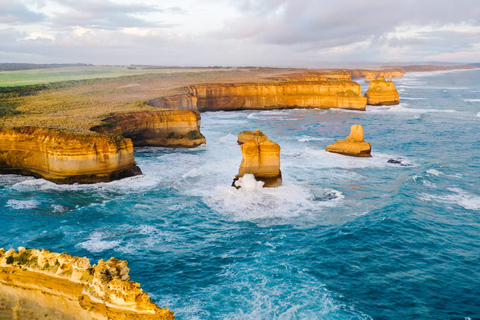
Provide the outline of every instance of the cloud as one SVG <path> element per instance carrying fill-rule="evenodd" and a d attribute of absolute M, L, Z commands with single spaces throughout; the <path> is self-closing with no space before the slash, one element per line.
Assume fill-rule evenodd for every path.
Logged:
<path fill-rule="evenodd" d="M 29 9 L 23 4 L 13 0 L 0 0 L 0 23 L 9 24 L 25 24 L 39 22 L 45 20 L 45 15 L 41 13 L 35 12 Z"/>
<path fill-rule="evenodd" d="M 65 8 L 64 12 L 57 12 L 51 20 L 52 25 L 57 29 L 61 29 L 67 27 L 79 27 L 97 29 L 116 29 L 134 27 L 171 27 L 172 25 L 163 23 L 160 21 L 149 21 L 144 17 L 154 13 L 176 14 L 185 12 L 180 7 L 172 6 L 174 7 L 161 8 L 155 5 L 149 5 L 138 3 L 126 4 L 116 3 L 109 0 L 100 1 L 94 0 L 79 1 L 69 0 L 53 0 Z"/>

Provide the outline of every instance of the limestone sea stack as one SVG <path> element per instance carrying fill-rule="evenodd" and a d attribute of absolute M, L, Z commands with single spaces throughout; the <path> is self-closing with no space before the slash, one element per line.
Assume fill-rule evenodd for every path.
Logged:
<path fill-rule="evenodd" d="M 0 129 L 0 173 L 8 173 L 28 175 L 49 180 L 58 183 L 89 183 L 106 182 L 131 176 L 142 173 L 135 163 L 132 141 L 121 136 L 104 136 L 97 134 L 76 134 L 53 129 L 23 127 L 10 129 Z"/>
<path fill-rule="evenodd" d="M 101 319 L 124 320 L 128 319 L 141 320 L 174 320 L 173 312 L 166 308 L 160 308 L 151 301 L 147 293 L 142 290 L 139 283 L 130 280 L 127 262 L 113 258 L 107 261 L 100 260 L 97 264 L 92 266 L 87 258 L 73 257 L 66 253 L 53 253 L 46 250 L 28 249 L 21 247 L 17 251 L 0 249 L 0 319 L 42 319 L 71 320 Z"/>
<path fill-rule="evenodd" d="M 369 88 L 365 95 L 367 98 L 367 105 L 396 105 L 400 103 L 399 99 L 399 95 L 394 83 L 391 81 L 385 81 L 385 77 L 379 77 L 379 80 L 374 80 L 369 83 Z"/>
<path fill-rule="evenodd" d="M 194 111 L 184 109 L 182 110 L 164 110 L 144 112 L 128 113 L 121 114 L 104 119 L 102 125 L 91 128 L 92 131 L 108 134 L 113 134 L 120 135 L 132 139 L 134 147 L 151 146 L 178 147 L 195 147 L 206 143 L 206 139 L 200 132 L 200 114 Z"/>
<path fill-rule="evenodd" d="M 250 140 L 254 140 L 258 143 L 261 143 L 269 139 L 268 138 L 265 134 L 264 134 L 258 129 L 254 131 L 247 130 L 247 131 L 240 132 L 238 135 L 237 143 L 240 145 L 244 144 L 246 141 Z"/>
<path fill-rule="evenodd" d="M 371 147 L 370 143 L 364 141 L 363 129 L 361 125 L 353 125 L 351 128 L 351 132 L 349 136 L 344 140 L 338 140 L 334 143 L 326 147 L 326 151 L 352 156 L 359 157 L 371 157 Z"/>
<path fill-rule="evenodd" d="M 277 187 L 281 185 L 282 181 L 282 175 L 280 169 L 280 146 L 274 142 L 267 140 L 260 143 L 254 140 L 249 140 L 240 146 L 243 156 L 238 175 L 234 179 L 232 186 L 238 187 L 235 182 L 246 174 L 253 174 L 256 180 L 264 182 L 264 187 Z"/>

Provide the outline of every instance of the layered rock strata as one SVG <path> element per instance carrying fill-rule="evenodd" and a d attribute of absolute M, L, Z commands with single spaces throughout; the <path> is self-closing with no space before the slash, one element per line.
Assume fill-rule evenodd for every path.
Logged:
<path fill-rule="evenodd" d="M 236 183 L 238 179 L 242 177 L 246 174 L 253 174 L 256 180 L 264 182 L 264 187 L 276 187 L 281 185 L 282 181 L 282 176 L 280 168 L 280 146 L 274 142 L 267 140 L 260 143 L 254 140 L 249 140 L 241 145 L 241 149 L 243 157 L 240 166 L 239 173 L 234 180 L 232 186 L 239 187 Z"/>
<path fill-rule="evenodd" d="M 167 97 L 163 97 L 151 100 L 149 103 L 152 106 L 164 109 L 187 109 L 195 111 L 198 111 L 197 106 L 197 99 L 194 95 L 190 94 L 181 94 Z"/>
<path fill-rule="evenodd" d="M 244 144 L 246 141 L 250 140 L 254 140 L 259 144 L 269 139 L 268 138 L 265 134 L 264 134 L 258 129 L 254 131 L 253 132 L 249 130 L 241 132 L 238 135 L 237 143 L 240 145 Z"/>
<path fill-rule="evenodd" d="M 361 125 L 353 125 L 351 128 L 351 132 L 349 136 L 344 140 L 338 140 L 334 143 L 326 147 L 326 151 L 352 156 L 361 157 L 371 157 L 371 147 L 370 143 L 364 141 L 363 129 Z"/>
<path fill-rule="evenodd" d="M 132 139 L 134 146 L 138 147 L 147 146 L 182 147 L 195 147 L 206 143 L 206 139 L 200 132 L 200 114 L 191 110 L 161 110 L 148 112 L 128 113 L 122 114 L 102 120 L 103 124 L 92 128 L 93 131 L 108 134 L 120 135 Z"/>
<path fill-rule="evenodd" d="M 216 84 L 198 85 L 186 87 L 185 90 L 197 98 L 197 107 L 200 112 L 211 111 L 255 110 L 272 109 L 301 108 L 337 108 L 359 110 L 365 110 L 366 103 L 366 99 L 361 93 L 361 88 L 359 84 L 351 81 L 319 81 L 317 82 L 295 82 L 260 84 Z"/>
<path fill-rule="evenodd" d="M 0 173 L 10 173 L 28 175 L 46 179 L 58 183 L 89 183 L 106 182 L 131 176 L 142 173 L 134 161 L 132 140 L 119 136 L 103 136 L 96 134 L 79 134 L 69 133 L 53 129 L 24 127 L 11 129 L 0 129 Z"/>
<path fill-rule="evenodd" d="M 51 319 L 62 320 L 105 319 L 170 320 L 174 319 L 173 312 L 166 308 L 160 308 L 151 301 L 147 293 L 140 288 L 140 284 L 129 280 L 127 262 L 112 258 L 107 261 L 100 260 L 97 265 L 91 266 L 88 258 L 73 257 L 65 253 L 52 253 L 46 250 L 27 249 L 20 247 L 17 251 L 0 249 L 0 319 Z"/>
<path fill-rule="evenodd" d="M 384 77 L 390 81 L 394 78 L 399 78 L 403 77 L 404 71 L 399 69 L 394 69 L 392 70 L 350 70 L 350 72 L 352 79 L 366 78 L 365 79 L 365 81 L 368 82 L 376 80 L 380 77 Z"/>
<path fill-rule="evenodd" d="M 386 81 L 382 76 L 378 80 L 374 80 L 369 83 L 369 88 L 365 94 L 367 98 L 367 105 L 395 105 L 400 103 L 399 99 L 399 95 L 394 83 L 391 81 Z"/>

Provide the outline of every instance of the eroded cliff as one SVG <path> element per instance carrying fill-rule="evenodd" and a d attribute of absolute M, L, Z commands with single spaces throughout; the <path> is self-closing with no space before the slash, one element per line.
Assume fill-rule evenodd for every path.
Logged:
<path fill-rule="evenodd" d="M 161 110 L 154 111 L 131 113 L 126 113 L 107 118 L 102 120 L 103 124 L 92 128 L 92 130 L 100 133 L 120 135 L 132 139 L 134 146 L 193 147 L 206 143 L 205 137 L 200 132 L 200 114 L 191 110 Z"/>
<path fill-rule="evenodd" d="M 378 80 L 374 80 L 369 83 L 369 88 L 365 94 L 367 98 L 367 105 L 395 105 L 400 103 L 399 99 L 399 95 L 394 83 L 391 81 L 386 81 L 382 76 Z"/>
<path fill-rule="evenodd" d="M 73 257 L 65 253 L 52 253 L 46 250 L 27 249 L 20 247 L 17 251 L 0 249 L 0 319 L 25 319 L 34 320 L 39 319 L 74 320 L 95 319 L 174 320 L 173 312 L 165 308 L 160 308 L 151 301 L 147 293 L 142 290 L 139 283 L 130 280 L 127 262 L 112 258 L 107 261 L 100 260 L 97 265 L 91 266 L 88 258 Z"/>
<path fill-rule="evenodd" d="M 103 136 L 96 134 L 78 134 L 65 132 L 53 129 L 22 127 L 24 128 L 0 129 L 0 173 L 13 173 L 40 177 L 58 183 L 87 183 L 106 182 L 142 173 L 135 163 L 133 153 L 133 146 L 131 140 L 118 136 Z"/>
<path fill-rule="evenodd" d="M 282 181 L 282 175 L 280 169 L 280 146 L 274 142 L 267 140 L 260 143 L 254 140 L 249 140 L 241 145 L 242 159 L 239 170 L 239 174 L 235 178 L 232 185 L 233 186 L 238 188 L 237 180 L 247 174 L 253 174 L 256 180 L 264 182 L 264 187 L 276 187 L 281 185 Z"/>
<path fill-rule="evenodd" d="M 396 69 L 374 70 L 360 70 L 356 69 L 358 70 L 350 70 L 350 72 L 352 79 L 366 78 L 365 79 L 365 81 L 368 82 L 375 80 L 376 80 L 380 77 L 384 77 L 386 79 L 390 81 L 394 78 L 399 78 L 403 77 L 404 73 L 404 71 L 400 69 Z"/>
<path fill-rule="evenodd" d="M 261 143 L 269 139 L 268 138 L 265 134 L 264 134 L 258 129 L 254 131 L 247 130 L 239 133 L 237 138 L 237 142 L 240 146 L 241 145 L 250 140 L 254 140 L 258 143 Z"/>
<path fill-rule="evenodd" d="M 220 111 L 270 109 L 301 108 L 336 108 L 360 110 L 365 110 L 366 99 L 361 93 L 361 88 L 359 84 L 351 81 L 317 81 L 315 82 L 291 82 L 260 84 L 250 84 L 246 83 L 232 84 L 211 84 L 190 86 L 185 88 L 189 93 L 197 97 L 197 107 L 200 112 L 209 111 Z"/>

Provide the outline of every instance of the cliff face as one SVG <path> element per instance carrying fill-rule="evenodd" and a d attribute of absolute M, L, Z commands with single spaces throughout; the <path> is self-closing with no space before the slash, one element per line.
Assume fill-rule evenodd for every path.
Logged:
<path fill-rule="evenodd" d="M 197 106 L 197 98 L 191 94 L 181 94 L 172 96 L 159 98 L 151 100 L 149 103 L 152 106 L 164 109 L 187 109 L 195 111 L 198 111 Z"/>
<path fill-rule="evenodd" d="M 270 140 L 266 140 L 260 143 L 254 140 L 250 140 L 241 145 L 242 154 L 243 156 L 238 175 L 234 179 L 232 186 L 236 187 L 236 181 L 246 174 L 253 174 L 256 180 L 264 182 L 264 187 L 276 187 L 281 185 L 282 181 L 282 177 L 280 169 L 280 146 Z"/>
<path fill-rule="evenodd" d="M 308 72 L 296 73 L 278 77 L 271 78 L 278 81 L 306 81 L 310 82 L 327 81 L 333 80 L 346 81 L 350 81 L 352 80 L 350 72 L 346 70 L 329 70 L 331 71 L 315 72 Z"/>
<path fill-rule="evenodd" d="M 361 125 L 353 125 L 351 128 L 351 132 L 349 136 L 344 140 L 338 140 L 334 143 L 326 147 L 326 150 L 330 152 L 359 157 L 371 157 L 371 147 L 370 143 L 364 141 L 363 129 Z"/>
<path fill-rule="evenodd" d="M 11 129 L 0 129 L 0 172 L 21 174 L 44 178 L 57 183 L 87 183 L 106 182 L 142 173 L 135 164 L 133 153 L 133 146 L 131 140 L 120 137 L 112 137 L 93 135 L 84 135 L 64 132 L 52 129 L 34 128 L 27 127 Z"/>
<path fill-rule="evenodd" d="M 394 69 L 392 70 L 350 70 L 351 75 L 352 79 L 358 79 L 364 77 L 365 81 L 369 82 L 375 80 L 376 80 L 380 77 L 384 77 L 386 79 L 390 81 L 394 78 L 398 78 L 403 77 L 404 72 L 400 69 Z"/>
<path fill-rule="evenodd" d="M 92 130 L 100 133 L 121 135 L 128 138 L 132 139 L 134 146 L 154 146 L 177 147 L 195 147 L 200 145 L 206 143 L 205 137 L 200 133 L 200 113 L 189 110 L 160 110 L 158 111 L 132 113 L 128 113 L 108 118 L 103 120 L 103 125 L 91 128 Z"/>
<path fill-rule="evenodd" d="M 369 88 L 365 95 L 367 98 L 367 105 L 395 105 L 400 103 L 399 99 L 399 95 L 394 83 L 390 81 L 386 81 L 380 77 L 380 80 L 374 80 L 369 83 Z"/>
<path fill-rule="evenodd" d="M 65 253 L 59 254 L 50 252 L 45 250 L 27 249 L 20 247 L 17 253 L 13 248 L 7 251 L 0 249 L 0 319 L 55 319 L 59 320 L 107 319 L 170 320 L 174 319 L 173 314 L 169 309 L 162 309 L 155 305 L 143 291 L 138 283 L 129 280 L 127 262 L 112 258 L 107 261 L 100 260 L 98 264 L 91 266 L 88 258 L 73 257 Z"/>
<path fill-rule="evenodd" d="M 307 82 L 263 84 L 219 84 L 190 86 L 185 88 L 188 92 L 197 97 L 197 107 L 200 112 L 206 111 L 231 110 L 274 109 L 293 108 L 338 108 L 360 110 L 365 110 L 366 99 L 361 93 L 361 88 L 359 84 L 351 81 L 320 81 L 316 82 Z"/>

